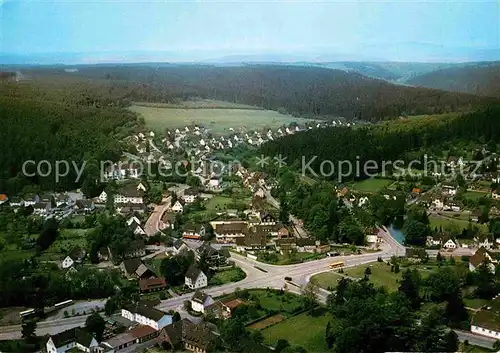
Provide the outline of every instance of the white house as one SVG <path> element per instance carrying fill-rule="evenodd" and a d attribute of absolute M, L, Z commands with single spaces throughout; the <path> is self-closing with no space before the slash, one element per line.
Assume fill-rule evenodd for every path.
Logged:
<path fill-rule="evenodd" d="M 46 347 L 47 353 L 64 353 L 70 350 L 75 349 L 85 352 L 90 353 L 93 349 L 98 347 L 98 343 L 96 339 L 90 334 L 80 328 L 76 327 L 66 331 L 61 332 L 55 335 L 51 335 L 46 343 Z"/>
<path fill-rule="evenodd" d="M 166 326 L 172 324 L 172 316 L 164 312 L 154 308 L 138 304 L 133 305 L 126 305 L 121 311 L 121 316 L 131 321 L 135 322 L 152 327 L 156 330 L 160 330 Z"/>
<path fill-rule="evenodd" d="M 171 208 L 173 212 L 178 213 L 182 213 L 183 211 L 183 206 L 182 204 L 178 199 Z"/>
<path fill-rule="evenodd" d="M 198 192 L 194 189 L 192 188 L 188 188 L 190 189 L 185 190 L 183 195 L 183 199 L 185 203 L 189 204 L 195 202 L 198 196 Z"/>
<path fill-rule="evenodd" d="M 443 200 L 439 199 L 434 199 L 432 202 L 432 206 L 437 210 L 442 210 L 444 208 L 444 204 Z"/>
<path fill-rule="evenodd" d="M 369 204 L 369 200 L 368 197 L 364 196 L 366 197 L 360 197 L 358 201 L 358 207 L 362 207 Z"/>
<path fill-rule="evenodd" d="M 212 177 L 208 182 L 207 186 L 209 189 L 216 190 L 220 188 L 220 179 L 216 177 Z"/>
<path fill-rule="evenodd" d="M 207 276 L 199 269 L 193 266 L 191 266 L 188 270 L 185 275 L 185 285 L 191 289 L 197 289 L 205 287 L 208 285 Z"/>
<path fill-rule="evenodd" d="M 201 313 L 205 313 L 205 309 L 210 306 L 215 302 L 211 296 L 201 291 L 197 290 L 194 294 L 190 301 L 191 302 L 191 306 L 193 311 Z"/>
<path fill-rule="evenodd" d="M 114 203 L 117 204 L 129 204 L 127 203 L 136 204 L 143 204 L 143 198 L 145 189 L 142 183 L 139 183 L 139 185 L 135 186 L 132 184 L 127 184 L 122 187 L 114 196 Z"/>
<path fill-rule="evenodd" d="M 107 200 L 107 193 L 103 190 L 99 196 L 98 195 L 98 199 L 101 203 L 105 203 Z"/>
<path fill-rule="evenodd" d="M 40 198 L 38 195 L 34 194 L 29 194 L 31 195 L 27 195 L 24 199 L 24 206 L 26 207 L 30 206 L 34 206 L 36 204 L 40 202 Z"/>
<path fill-rule="evenodd" d="M 126 222 L 128 226 L 131 226 L 132 223 L 137 223 L 135 224 L 140 225 L 141 223 L 139 219 L 135 216 L 133 216 L 128 219 L 127 220 Z"/>
<path fill-rule="evenodd" d="M 443 185 L 442 188 L 442 193 L 445 195 L 451 196 L 455 196 L 457 192 L 457 188 L 451 185 Z"/>
<path fill-rule="evenodd" d="M 69 255 L 65 257 L 62 262 L 61 265 L 62 268 L 65 269 L 72 267 L 74 265 L 74 261 Z"/>
<path fill-rule="evenodd" d="M 448 249 L 456 249 L 458 246 L 458 242 L 457 242 L 450 238 L 443 244 L 443 248 Z"/>
<path fill-rule="evenodd" d="M 469 270 L 472 272 L 476 270 L 481 264 L 486 263 L 490 272 L 495 273 L 495 266 L 498 262 L 490 252 L 484 247 L 480 247 L 474 254 L 474 255 L 469 258 Z"/>
<path fill-rule="evenodd" d="M 474 316 L 471 323 L 471 332 L 477 334 L 500 340 L 500 295 L 497 295 L 488 305 L 487 307 L 478 311 Z"/>

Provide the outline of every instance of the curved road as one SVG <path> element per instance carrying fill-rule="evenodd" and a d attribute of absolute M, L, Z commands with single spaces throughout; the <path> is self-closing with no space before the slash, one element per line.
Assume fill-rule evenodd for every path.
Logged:
<path fill-rule="evenodd" d="M 344 261 L 346 267 L 356 266 L 376 261 L 378 257 L 388 259 L 395 255 L 404 255 L 404 247 L 393 239 L 386 230 L 380 228 L 380 234 L 384 240 L 381 251 L 367 254 L 332 257 L 298 264 L 281 266 L 262 263 L 232 252 L 231 259 L 248 275 L 241 281 L 204 289 L 205 292 L 213 296 L 218 296 L 233 292 L 237 289 L 268 288 L 280 289 L 287 285 L 289 291 L 300 294 L 302 286 L 306 285 L 312 276 L 318 273 L 329 271 L 328 264 L 334 261 Z M 80 316 L 49 321 L 39 322 L 37 326 L 37 334 L 40 335 L 57 333 L 78 326 L 84 326 L 86 316 Z M 162 310 L 178 310 L 182 308 L 184 301 L 190 299 L 194 293 L 189 293 L 181 296 L 162 301 L 157 307 Z M 21 338 L 21 325 L 0 327 L 0 339 L 8 339 Z M 325 302 L 329 292 L 323 289 L 319 289 L 317 294 L 320 301 Z M 291 277 L 293 283 L 287 283 L 283 277 Z M 153 222 L 151 227 L 158 227 L 158 223 Z"/>

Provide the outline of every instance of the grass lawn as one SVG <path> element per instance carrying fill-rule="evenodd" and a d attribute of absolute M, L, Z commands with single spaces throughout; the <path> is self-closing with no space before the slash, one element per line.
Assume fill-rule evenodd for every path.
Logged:
<path fill-rule="evenodd" d="M 337 286 L 338 282 L 343 276 L 337 272 L 335 271 L 328 271 L 318 274 L 314 275 L 311 279 L 311 281 L 318 285 L 320 287 L 324 289 L 334 288 Z"/>
<path fill-rule="evenodd" d="M 474 191 L 467 191 L 462 195 L 465 197 L 471 199 L 477 199 L 481 198 L 485 196 L 489 196 L 489 194 L 484 192 Z"/>
<path fill-rule="evenodd" d="M 475 309 L 479 309 L 485 305 L 489 303 L 489 301 L 488 300 L 480 299 L 474 299 L 464 298 L 464 300 L 465 306 L 471 308 Z"/>
<path fill-rule="evenodd" d="M 370 178 L 372 179 L 367 179 L 359 182 L 355 182 L 352 186 L 352 187 L 355 191 L 364 192 L 369 192 L 373 193 L 377 192 L 383 188 L 388 186 L 394 182 L 392 180 L 384 179 L 380 179 Z"/>
<path fill-rule="evenodd" d="M 221 196 L 214 196 L 214 197 L 207 201 L 206 205 L 205 206 L 207 211 L 209 211 L 213 212 L 222 210 L 227 209 L 229 205 L 233 203 L 233 199 L 231 197 Z"/>
<path fill-rule="evenodd" d="M 430 226 L 434 228 L 435 227 L 439 228 L 442 227 L 443 229 L 450 228 L 456 228 L 460 231 L 463 229 L 468 227 L 468 220 L 460 219 L 459 217 L 451 219 L 450 218 L 438 217 L 431 215 L 429 218 L 430 222 Z M 477 226 L 482 232 L 487 232 L 487 225 L 483 224 L 480 224 L 473 222 L 473 226 Z"/>
<path fill-rule="evenodd" d="M 50 247 L 41 255 L 41 259 L 46 260 L 60 260 L 62 256 L 70 252 L 73 247 L 78 246 L 82 248 L 86 248 L 87 244 L 86 235 L 92 229 L 62 229 L 60 232 L 58 237 L 54 243 L 50 245 Z"/>
<path fill-rule="evenodd" d="M 202 107 L 194 109 L 192 107 L 180 108 L 176 108 L 158 107 L 133 105 L 129 109 L 139 114 L 145 118 L 146 125 L 156 130 L 161 131 L 168 129 L 182 128 L 191 124 L 198 124 L 210 129 L 213 133 L 220 134 L 226 134 L 230 133 L 230 127 L 236 131 L 242 131 L 259 130 L 265 128 L 277 128 L 285 124 L 287 125 L 293 122 L 302 123 L 306 122 L 306 119 L 296 118 L 289 115 L 284 115 L 275 111 L 241 108 L 236 106 L 236 109 L 226 108 L 206 108 Z"/>
<path fill-rule="evenodd" d="M 369 264 L 368 264 L 346 269 L 345 268 L 344 274 L 353 277 L 361 278 L 364 276 L 364 272 L 367 267 L 371 268 L 372 273 L 369 277 L 371 282 L 372 282 L 377 286 L 384 286 L 390 291 L 396 291 L 399 286 L 398 281 L 402 276 L 402 270 L 397 274 L 390 271 L 392 267 L 382 262 L 374 262 Z"/>
<path fill-rule="evenodd" d="M 268 291 L 264 289 L 259 289 L 250 291 L 251 294 L 250 299 L 257 298 L 264 309 L 283 312 L 287 314 L 290 314 L 302 307 L 302 300 L 300 296 L 290 293 L 288 293 L 281 295 L 276 291 Z"/>
<path fill-rule="evenodd" d="M 290 254 L 285 252 L 284 254 L 277 253 L 273 253 L 272 256 L 266 256 L 265 253 L 258 256 L 258 260 L 262 262 L 271 264 L 280 265 L 285 265 L 301 263 L 309 261 L 321 259 L 326 257 L 326 254 L 311 253 L 305 252 L 297 252 Z"/>
<path fill-rule="evenodd" d="M 237 282 L 244 279 L 246 275 L 243 270 L 242 270 L 238 267 L 234 267 L 230 269 L 217 271 L 214 276 L 210 279 L 209 284 L 210 285 L 221 285 L 227 283 L 233 282 Z"/>
<path fill-rule="evenodd" d="M 285 339 L 292 345 L 298 345 L 303 347 L 309 352 L 329 352 L 329 351 L 326 345 L 325 336 L 326 325 L 332 317 L 327 314 L 317 317 L 309 316 L 307 312 L 288 319 L 272 326 L 261 331 L 263 335 L 266 344 L 275 345 L 278 339 Z"/>

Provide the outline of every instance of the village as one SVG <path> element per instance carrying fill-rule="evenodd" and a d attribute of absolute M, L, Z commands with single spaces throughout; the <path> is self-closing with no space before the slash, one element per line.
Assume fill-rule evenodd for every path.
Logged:
<path fill-rule="evenodd" d="M 243 280 L 246 274 L 231 257 L 234 252 L 258 263 L 290 265 L 340 256 L 378 254 L 383 255 L 388 243 L 377 228 L 365 228 L 365 243 L 361 246 L 320 241 L 309 235 L 302 222 L 293 217 L 286 220 L 280 219 L 279 203 L 272 195 L 272 190 L 278 186 L 278 180 L 264 172 L 254 171 L 218 159 L 216 152 L 260 144 L 269 139 L 302 130 L 299 126 L 253 136 L 235 134 L 230 138 L 208 138 L 202 128 L 195 126 L 167 133 L 167 137 L 160 139 L 153 132 L 136 134 L 126 141 L 138 155 L 125 152 L 123 160 L 101 172 L 106 186 L 96 198 L 86 198 L 81 191 L 49 194 L 28 194 L 21 197 L 3 198 L 2 204 L 17 210 L 32 208 L 32 217 L 58 220 L 72 225 L 67 232 L 73 232 L 89 219 L 96 219 L 103 214 L 119 221 L 131 236 L 119 253 L 111 243 L 103 244 L 96 250 L 97 261 L 90 261 L 89 244 L 71 245 L 71 238 L 65 247 L 59 247 L 59 259 L 50 258 L 69 278 L 81 268 L 90 267 L 119 270 L 124 279 L 135 286 L 140 294 L 140 303 L 123 305 L 107 322 L 105 337 L 100 342 L 78 327 L 51 336 L 47 343 L 47 352 L 60 352 L 72 348 L 95 352 L 133 351 L 153 343 L 200 352 L 212 351 L 219 343 L 217 331 L 209 322 L 199 320 L 202 315 L 226 320 L 243 301 L 238 297 L 213 297 L 203 291 L 209 288 Z M 496 173 L 485 172 L 459 182 L 436 175 L 431 176 L 432 183 L 426 183 L 424 178 L 409 178 L 394 175 L 334 186 L 331 191 L 351 210 L 367 210 L 377 194 L 390 201 L 404 195 L 404 203 L 425 208 L 435 233 L 427 236 L 425 246 L 428 256 L 467 257 L 471 273 L 486 262 L 493 273 L 498 265 L 498 249 L 500 241 L 484 228 L 488 219 L 500 215 Z M 181 157 L 192 157 L 186 166 L 190 185 L 176 182 L 165 183 L 146 177 L 140 167 L 140 163 L 154 163 Z M 499 331 L 491 331 L 491 309 L 480 309 L 475 316 L 472 332 L 495 338 L 500 337 Z M 182 319 L 172 309 L 167 312 L 157 308 L 163 301 L 186 295 L 191 297 L 182 304 Z M 447 167 L 468 163 L 462 159 L 449 158 Z M 460 233 L 458 224 L 469 226 L 473 235 Z M 173 270 L 186 256 L 192 256 L 190 261 Z M 498 162 L 495 155 L 485 153 L 487 160 Z M 388 229 L 387 233 L 397 239 L 397 230 Z M 161 268 L 165 258 L 170 261 L 167 269 Z M 492 201 L 485 204 L 478 201 L 481 197 Z M 471 194 L 475 202 L 466 201 Z M 160 149 L 154 144 L 161 141 Z"/>

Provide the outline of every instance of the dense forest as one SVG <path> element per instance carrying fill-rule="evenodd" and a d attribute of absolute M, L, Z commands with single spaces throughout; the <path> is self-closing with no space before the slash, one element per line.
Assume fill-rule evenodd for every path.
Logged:
<path fill-rule="evenodd" d="M 458 141 L 475 141 L 483 143 L 500 142 L 500 122 L 497 118 L 500 114 L 500 107 L 490 107 L 473 113 L 443 117 L 415 118 L 382 124 L 372 127 L 348 128 L 335 128 L 319 129 L 299 133 L 266 143 L 261 148 L 262 153 L 269 156 L 281 155 L 287 158 L 287 162 L 296 168 L 300 168 L 307 164 L 315 173 L 320 174 L 322 161 L 332 161 L 334 166 L 338 166 L 338 161 L 351 161 L 354 166 L 357 160 L 362 167 L 367 160 L 377 161 L 379 171 L 382 166 L 382 161 L 393 161 L 407 157 L 423 159 L 424 153 L 442 147 L 451 145 Z M 337 168 L 329 177 L 338 181 L 341 170 Z M 347 179 L 355 177 L 364 178 L 364 172 L 361 167 L 360 175 L 350 175 Z M 332 170 L 323 166 L 327 174 Z M 377 169 L 369 171 L 374 173 Z M 306 163 L 302 163 L 303 157 Z"/>
<path fill-rule="evenodd" d="M 259 106 L 268 109 L 286 111 L 294 115 L 324 117 L 341 116 L 374 121 L 404 115 L 430 114 L 470 110 L 484 104 L 495 100 L 471 95 L 397 85 L 381 80 L 367 77 L 354 72 L 314 67 L 256 65 L 252 66 L 233 67 L 162 65 L 152 65 L 90 66 L 80 66 L 77 72 L 66 73 L 60 68 L 50 68 L 29 72 L 26 76 L 37 77 L 51 76 L 91 79 L 100 81 L 111 90 L 126 92 L 126 100 L 143 100 L 153 102 L 170 102 L 176 99 L 186 99 L 194 96 Z"/>
<path fill-rule="evenodd" d="M 500 98 L 500 62 L 495 63 L 488 63 L 484 64 L 470 65 L 463 67 L 456 67 L 439 70 L 416 77 L 406 82 L 412 85 L 431 88 L 472 94 Z"/>
<path fill-rule="evenodd" d="M 63 190 L 80 185 L 85 179 L 78 180 L 75 168 L 71 167 L 68 175 L 57 183 L 53 173 L 44 178 L 34 177 L 28 179 L 21 174 L 24 161 L 31 160 L 38 162 L 47 159 L 53 169 L 57 160 L 73 161 L 80 169 L 84 160 L 116 160 L 122 152 L 120 141 L 136 123 L 136 118 L 133 113 L 111 106 L 118 100 L 110 95 L 102 95 L 94 86 L 74 83 L 52 87 L 52 83 L 20 83 L 11 82 L 0 85 L 0 114 L 2 121 L 0 132 L 3 150 L 0 160 L 0 192 L 14 194 L 22 190 L 25 185 L 38 184 L 42 189 Z M 28 173 L 33 173 L 33 164 L 27 168 Z M 95 179 L 98 175 L 90 176 Z M 45 166 L 43 172 L 49 167 Z"/>

